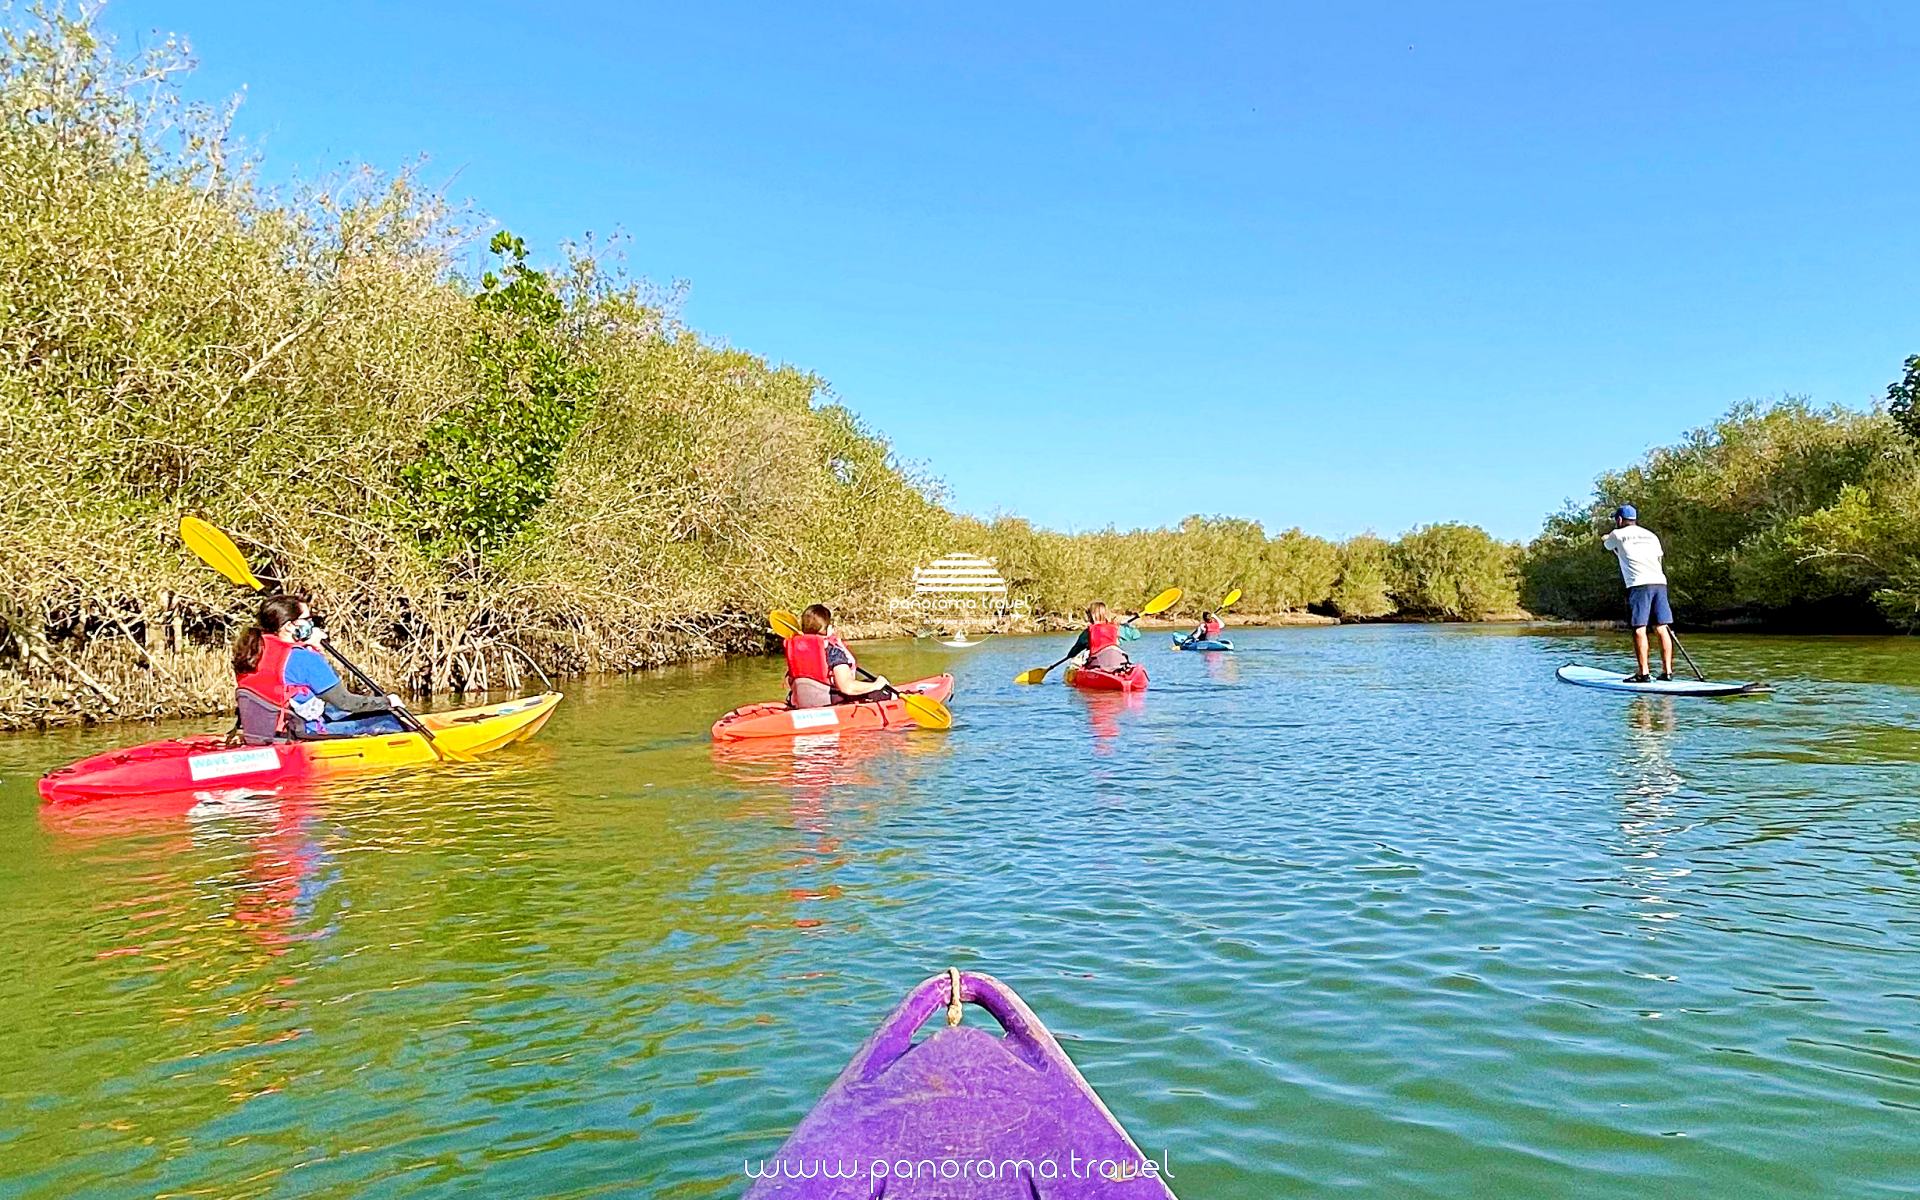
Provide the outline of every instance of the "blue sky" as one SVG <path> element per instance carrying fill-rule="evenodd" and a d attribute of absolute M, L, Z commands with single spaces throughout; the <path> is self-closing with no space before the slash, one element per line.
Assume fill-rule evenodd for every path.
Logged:
<path fill-rule="evenodd" d="M 1896 4 L 1325 5 L 237 4 L 120 0 L 104 21 L 124 42 L 183 32 L 202 64 L 190 87 L 210 97 L 248 89 L 238 120 L 275 179 L 426 160 L 424 176 L 549 254 L 564 239 L 624 232 L 633 273 L 691 284 L 684 315 L 705 334 L 816 371 L 905 457 L 928 465 L 969 512 L 1010 511 L 1062 529 L 1168 523 L 1190 512 L 1228 513 L 1333 536 L 1459 518 L 1517 538 L 1594 478 L 1746 399 L 1805 393 L 1820 403 L 1871 404 L 1920 340 L 1920 105 L 1912 85 L 1920 25 Z"/>

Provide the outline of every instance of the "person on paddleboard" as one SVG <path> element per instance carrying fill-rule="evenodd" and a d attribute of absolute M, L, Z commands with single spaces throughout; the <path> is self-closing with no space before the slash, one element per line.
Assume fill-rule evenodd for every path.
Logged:
<path fill-rule="evenodd" d="M 1130 664 L 1128 656 L 1120 648 L 1119 643 L 1138 639 L 1141 635 L 1133 624 L 1139 614 L 1130 615 L 1125 622 L 1114 622 L 1105 603 L 1096 600 L 1085 610 L 1089 626 L 1080 633 L 1069 653 L 1069 659 L 1085 654 L 1084 666 L 1105 671 L 1116 671 Z"/>
<path fill-rule="evenodd" d="M 1223 623 L 1214 612 L 1203 612 L 1200 625 L 1187 637 L 1186 641 L 1218 641 L 1224 631 Z"/>
<path fill-rule="evenodd" d="M 796 708 L 814 708 L 849 702 L 890 690 L 891 684 L 883 677 L 861 680 L 854 657 L 834 628 L 831 611 L 825 605 L 813 604 L 799 614 L 800 633 L 787 639 L 785 646 L 789 685 L 788 704 Z"/>
<path fill-rule="evenodd" d="M 1603 537 L 1603 545 L 1617 556 L 1625 585 L 1638 672 L 1624 681 L 1634 683 L 1651 682 L 1648 627 L 1651 623 L 1658 633 L 1662 666 L 1659 681 L 1671 681 L 1675 645 L 1669 628 L 1673 620 L 1669 602 L 1667 581 L 1663 568 L 1663 549 L 1657 536 L 1638 524 L 1636 508 L 1630 504 L 1622 504 L 1613 512 L 1614 529 Z"/>
<path fill-rule="evenodd" d="M 255 623 L 241 632 L 232 652 L 240 735 L 244 741 L 256 744 L 292 739 L 404 732 L 404 727 L 392 711 L 402 706 L 397 695 L 369 696 L 349 691 L 318 648 L 326 635 L 313 621 L 308 603 L 299 596 L 275 595 L 262 602 Z"/>

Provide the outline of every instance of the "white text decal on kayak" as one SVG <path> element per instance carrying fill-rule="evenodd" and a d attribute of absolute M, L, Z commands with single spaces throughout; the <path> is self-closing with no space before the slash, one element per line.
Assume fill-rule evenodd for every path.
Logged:
<path fill-rule="evenodd" d="M 195 782 L 261 771 L 277 770 L 280 765 L 277 753 L 271 746 L 189 756 L 188 764 L 191 777 Z"/>
<path fill-rule="evenodd" d="M 797 730 L 837 726 L 839 722 L 839 716 L 831 707 L 817 709 L 796 709 L 791 714 L 792 727 Z"/>

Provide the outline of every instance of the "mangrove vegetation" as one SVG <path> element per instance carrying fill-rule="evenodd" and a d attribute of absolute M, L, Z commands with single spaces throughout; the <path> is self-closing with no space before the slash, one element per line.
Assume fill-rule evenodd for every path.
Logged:
<path fill-rule="evenodd" d="M 1621 613 L 1620 580 L 1613 557 L 1597 547 L 1613 506 L 1628 502 L 1662 539 L 1675 614 L 1682 623 L 1733 622 L 1829 629 L 1913 628 L 1920 623 L 1920 454 L 1911 407 L 1920 369 L 1918 356 L 1907 360 L 1905 377 L 1889 387 L 1887 407 L 1873 412 L 1815 407 L 1802 399 L 1743 405 L 1672 446 L 1655 449 L 1636 465 L 1601 476 L 1590 499 L 1552 515 L 1521 557 L 1522 604 L 1537 614 L 1574 618 L 1617 618 Z"/>
<path fill-rule="evenodd" d="M 419 693 L 519 686 L 531 662 L 557 673 L 618 670 L 765 646 L 765 612 L 825 597 L 856 627 L 911 629 L 910 580 L 914 567 L 955 549 L 996 558 L 1024 618 L 1045 626 L 1100 596 L 1125 606 L 1178 582 L 1192 613 L 1237 586 L 1242 615 L 1312 610 L 1346 619 L 1478 619 L 1519 613 L 1614 616 L 1618 581 L 1595 536 L 1597 513 L 1629 496 L 1670 545 L 1676 600 L 1699 618 L 1826 611 L 1908 625 L 1920 620 L 1920 471 L 1914 447 L 1915 364 L 1884 412 L 1746 407 L 1638 466 L 1602 478 L 1592 501 L 1556 515 L 1525 551 L 1471 526 L 1447 523 L 1339 542 L 1230 517 L 1193 516 L 1171 528 L 1065 533 L 950 511 L 932 474 L 902 460 L 810 371 L 769 360 L 687 328 L 672 295 L 629 277 L 588 245 L 538 249 L 421 189 L 411 173 L 362 172 L 292 188 L 266 187 L 224 110 L 191 102 L 179 84 L 190 59 L 176 40 L 124 57 L 82 16 L 39 7 L 0 13 L 0 649 L 0 727 L 226 709 L 232 690 L 223 650 L 252 601 L 191 557 L 175 535 L 182 514 L 203 516 L 235 536 L 268 586 L 302 591 L 377 672 Z M 483 245 L 489 265 L 476 276 L 463 267 Z"/>

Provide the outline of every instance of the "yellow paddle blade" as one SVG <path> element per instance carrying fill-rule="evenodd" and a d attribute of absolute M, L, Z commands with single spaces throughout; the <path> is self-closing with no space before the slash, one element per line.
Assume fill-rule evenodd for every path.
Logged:
<path fill-rule="evenodd" d="M 190 515 L 182 517 L 179 528 L 180 536 L 191 551 L 205 563 L 234 583 L 258 591 L 264 590 L 264 586 L 253 574 L 244 556 L 226 534 L 202 519 Z"/>
<path fill-rule="evenodd" d="M 908 713 L 921 728 L 941 730 L 951 728 L 953 715 L 945 704 L 931 697 L 912 693 L 899 693 Z"/>
<path fill-rule="evenodd" d="M 769 614 L 769 624 L 773 632 L 782 639 L 794 637 L 801 632 L 798 617 L 793 613 L 783 610 L 772 610 Z"/>
<path fill-rule="evenodd" d="M 1183 594 L 1182 589 L 1175 586 L 1162 592 L 1147 603 L 1140 611 L 1142 615 L 1154 615 L 1169 609 L 1179 602 Z"/>
<path fill-rule="evenodd" d="M 1222 611 L 1236 603 L 1241 598 L 1242 593 L 1241 589 L 1235 588 L 1227 594 L 1227 595 L 1217 607 L 1216 612 Z"/>
<path fill-rule="evenodd" d="M 1018 684 L 1038 684 L 1044 681 L 1051 669 L 1050 667 L 1038 667 L 1021 672 L 1014 677 L 1014 682 Z"/>

